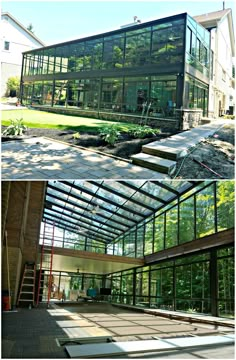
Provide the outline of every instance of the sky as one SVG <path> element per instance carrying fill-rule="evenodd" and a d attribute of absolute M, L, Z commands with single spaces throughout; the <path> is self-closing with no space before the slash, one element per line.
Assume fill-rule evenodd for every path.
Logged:
<path fill-rule="evenodd" d="M 76 0 L 72 1 L 54 0 L 44 0 L 39 1 L 31 0 L 25 1 L 17 0 L 13 1 L 9 0 L 1 1 L 2 12 L 8 12 L 26 27 L 32 23 L 34 34 L 47 45 L 54 44 L 104 32 L 119 29 L 121 25 L 132 23 L 135 15 L 143 22 L 141 23 L 179 13 L 187 12 L 192 16 L 219 10 L 223 10 L 223 1 L 211 0 L 188 0 L 182 1 L 174 0 L 170 1 L 158 0 L 148 1 L 140 0 L 120 0 L 114 1 L 110 0 L 104 1 Z M 232 8 L 235 15 L 235 1 L 229 1 L 225 0 L 225 8 Z"/>

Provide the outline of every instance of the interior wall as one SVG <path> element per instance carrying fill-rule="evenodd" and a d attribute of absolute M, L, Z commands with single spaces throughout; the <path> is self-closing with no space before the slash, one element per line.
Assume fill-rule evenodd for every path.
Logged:
<path fill-rule="evenodd" d="M 3 206 L 3 211 L 4 221 L 2 231 L 3 231 L 2 256 L 2 290 L 10 290 L 12 298 L 12 305 L 16 304 L 23 268 L 26 261 L 36 261 L 40 226 L 42 216 L 45 187 L 45 182 L 29 182 L 13 181 L 8 183 L 2 183 L 5 196 L 2 206 Z"/>

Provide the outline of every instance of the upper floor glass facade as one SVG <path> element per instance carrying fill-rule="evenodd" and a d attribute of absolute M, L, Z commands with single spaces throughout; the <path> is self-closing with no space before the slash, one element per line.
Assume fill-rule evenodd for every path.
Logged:
<path fill-rule="evenodd" d="M 22 70 L 23 81 L 22 92 L 22 99 L 24 103 L 34 105 L 74 107 L 78 109 L 141 114 L 143 110 L 143 104 L 149 105 L 149 115 L 153 117 L 174 117 L 176 108 L 186 107 L 191 108 L 201 108 L 205 113 L 207 108 L 207 94 L 209 78 L 209 53 L 210 43 L 209 32 L 186 14 L 181 14 L 175 16 L 146 23 L 104 34 L 39 49 L 24 53 L 24 58 Z M 194 91 L 185 91 L 182 79 L 186 81 L 194 81 Z"/>

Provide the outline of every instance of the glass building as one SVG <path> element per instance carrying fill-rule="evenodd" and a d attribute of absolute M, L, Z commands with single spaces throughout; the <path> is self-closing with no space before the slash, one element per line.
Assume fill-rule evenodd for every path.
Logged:
<path fill-rule="evenodd" d="M 86 288 L 86 284 L 97 288 L 104 287 L 111 289 L 110 302 L 148 308 L 209 314 L 216 316 L 234 317 L 234 245 L 232 236 L 234 225 L 234 181 L 183 182 L 179 181 L 166 182 L 144 181 L 126 181 L 106 182 L 84 181 L 48 182 L 46 192 L 40 243 L 51 241 L 52 228 L 54 231 L 54 248 L 59 248 L 73 251 L 77 250 L 96 253 L 95 257 L 111 255 L 117 259 L 125 257 L 131 258 L 126 270 L 103 274 L 96 273 L 91 274 L 80 272 L 80 273 L 53 271 L 53 278 L 59 288 L 61 281 L 66 281 L 66 288 L 68 299 L 75 283 L 80 288 Z M 144 259 L 143 266 L 132 265 L 134 259 Z"/>
<path fill-rule="evenodd" d="M 207 115 L 210 65 L 210 33 L 186 13 L 178 15 L 119 29 L 114 31 L 88 37 L 60 44 L 53 45 L 23 53 L 21 92 L 21 100 L 24 105 L 46 108 L 52 111 L 65 111 L 102 118 L 136 120 L 146 116 L 153 121 L 163 119 L 178 119 L 181 110 L 187 110 L 190 115 L 200 110 L 203 115 Z"/>

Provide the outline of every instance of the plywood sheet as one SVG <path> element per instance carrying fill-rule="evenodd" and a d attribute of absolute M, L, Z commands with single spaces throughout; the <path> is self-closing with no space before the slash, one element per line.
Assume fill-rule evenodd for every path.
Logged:
<path fill-rule="evenodd" d="M 127 327 L 127 326 L 125 327 L 113 327 L 109 328 L 111 331 L 117 335 L 126 335 L 151 334 L 157 334 L 158 332 L 158 331 L 153 329 L 147 328 L 143 326 L 132 326 Z"/>
<path fill-rule="evenodd" d="M 133 322 L 122 320 L 124 321 L 97 321 L 96 324 L 103 327 L 114 327 L 131 326 L 135 326 Z"/>
<path fill-rule="evenodd" d="M 68 346 L 66 346 L 66 350 L 71 358 L 92 358 L 110 357 L 114 355 L 118 355 L 136 353 L 152 352 L 170 350 L 178 349 L 182 348 L 187 349 L 193 347 L 210 346 L 219 345 L 232 344 L 234 340 L 234 336 L 208 336 L 204 337 L 191 337 L 165 340 L 148 340 L 138 341 L 96 344 Z"/>
<path fill-rule="evenodd" d="M 171 324 L 173 325 L 157 325 L 155 326 L 151 325 L 150 327 L 155 330 L 157 330 L 161 332 L 167 333 L 172 332 L 170 333 L 181 332 L 190 332 L 194 330 L 194 327 L 190 325 L 180 324 L 174 325 L 176 324 Z"/>
<path fill-rule="evenodd" d="M 81 327 L 94 326 L 94 324 L 86 320 L 64 320 L 62 321 L 56 321 L 59 326 L 63 328 L 72 327 Z"/>
<path fill-rule="evenodd" d="M 119 319 L 122 319 L 132 321 L 143 321 L 147 320 L 145 321 L 156 319 L 153 317 L 147 317 L 147 316 L 145 317 L 137 315 L 135 316 L 133 316 L 121 317 L 119 315 Z"/>
<path fill-rule="evenodd" d="M 103 321 L 105 322 L 109 321 L 107 322 L 114 321 L 119 321 L 123 320 L 116 317 L 106 316 L 93 316 L 95 317 L 90 318 L 92 317 L 88 317 L 88 320 L 95 322 Z"/>
<path fill-rule="evenodd" d="M 110 336 L 113 334 L 107 330 L 101 328 L 95 327 L 88 327 L 86 330 L 89 335 L 92 336 Z"/>
<path fill-rule="evenodd" d="M 72 314 L 68 311 L 63 309 L 57 309 L 53 310 L 47 310 L 48 313 L 53 316 L 69 316 Z"/>
<path fill-rule="evenodd" d="M 131 312 L 133 313 L 129 312 L 131 313 L 117 313 L 117 316 L 126 318 L 127 317 L 144 317 L 151 318 L 155 317 L 153 315 L 149 315 L 144 313 L 136 312 Z"/>
<path fill-rule="evenodd" d="M 172 322 L 164 319 L 160 320 L 152 319 L 154 320 L 135 320 L 136 323 L 140 325 L 155 325 L 157 326 L 168 325 L 172 324 Z"/>
<path fill-rule="evenodd" d="M 90 318 L 97 317 L 108 317 L 112 316 L 111 314 L 101 313 L 90 313 L 92 312 L 86 313 L 82 312 L 78 315 L 83 315 L 81 316 Z"/>
<path fill-rule="evenodd" d="M 82 329 L 79 327 L 73 327 L 71 328 L 63 328 L 63 331 L 67 334 L 69 338 L 88 337 L 91 335 L 83 329 Z"/>

